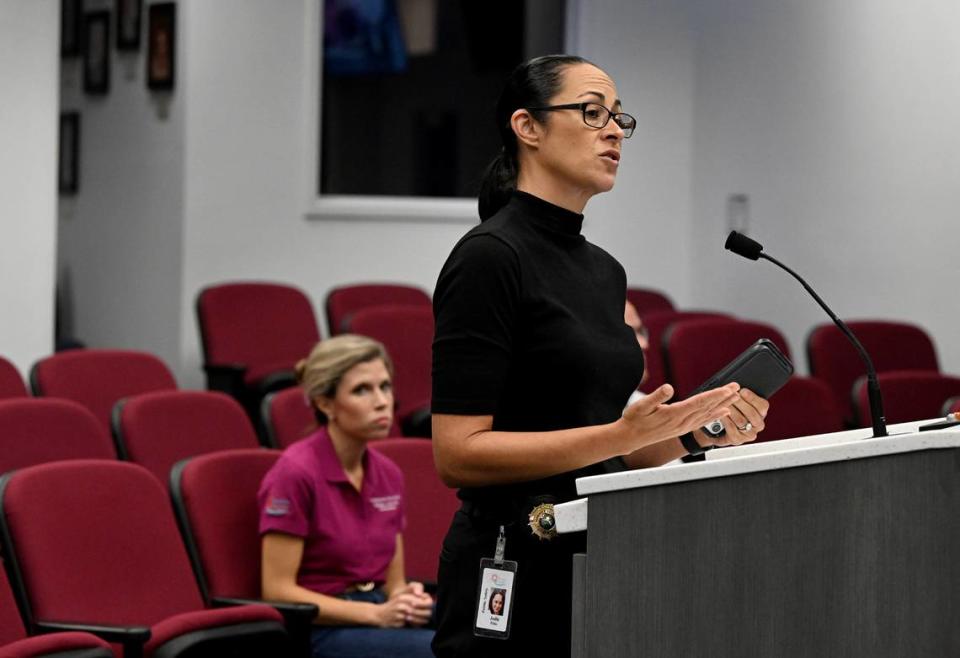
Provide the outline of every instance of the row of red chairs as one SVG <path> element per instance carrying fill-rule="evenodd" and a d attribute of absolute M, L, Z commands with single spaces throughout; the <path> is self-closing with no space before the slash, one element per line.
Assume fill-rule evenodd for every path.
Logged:
<path fill-rule="evenodd" d="M 288 655 L 293 648 L 281 616 L 273 607 L 244 605 L 221 609 L 205 608 L 187 562 L 171 518 L 165 489 L 158 480 L 179 457 L 219 448 L 221 440 L 258 446 L 244 413 L 237 403 L 223 394 L 164 390 L 137 395 L 142 390 L 175 388 L 175 383 L 166 366 L 152 355 L 137 352 L 84 350 L 50 357 L 64 368 L 48 368 L 50 360 L 42 360 L 32 372 L 32 384 L 37 393 L 69 393 L 79 400 L 27 396 L 25 388 L 14 391 L 14 397 L 0 401 L 0 472 L 8 473 L 0 482 L 5 563 L 19 600 L 20 622 L 8 591 L 0 592 L 2 622 L 0 655 L 23 656 L 70 650 L 83 651 L 82 655 L 113 655 L 109 645 L 78 632 L 31 638 L 24 635 L 66 629 L 91 629 L 128 656 L 223 655 Z M 121 429 L 115 446 L 107 429 L 115 397 L 133 394 L 126 412 L 115 415 Z M 305 633 L 316 610 L 296 608 L 299 612 L 298 655 L 307 655 Z M 204 413 L 177 408 L 186 400 L 202 403 L 200 408 L 227 410 L 207 419 Z M 152 400 L 169 400 L 168 413 L 148 414 Z M 149 464 L 153 474 L 142 466 L 116 462 L 117 453 Z M 180 425 L 192 423 L 192 431 L 182 433 Z M 109 472 L 117 467 L 128 470 L 126 475 Z M 125 490 L 124 478 L 136 484 Z"/>
<path fill-rule="evenodd" d="M 82 349 L 59 353 L 38 362 L 31 371 L 31 386 L 36 397 L 71 400 L 87 409 L 107 432 L 116 427 L 122 436 L 124 423 L 118 415 L 117 403 L 129 397 L 150 393 L 172 392 L 177 390 L 176 382 L 168 367 L 158 358 L 148 353 L 129 350 Z M 313 412 L 299 387 L 292 387 L 268 395 L 261 407 L 264 445 L 274 448 L 284 448 L 307 434 L 316 425 Z M 217 418 L 220 426 L 225 428 L 247 420 L 241 415 L 238 421 L 232 398 L 218 392 L 204 395 L 183 393 L 179 395 L 146 397 L 125 410 L 127 417 L 145 415 L 157 416 L 157 428 L 167 435 L 174 434 L 168 426 L 181 416 L 177 407 L 189 408 L 209 418 Z M 14 365 L 0 356 L 0 399 L 29 397 L 30 393 Z M 235 437 L 241 437 L 244 445 L 256 440 L 247 429 L 232 432 Z M 391 435 L 400 436 L 400 429 L 396 426 Z M 138 449 L 119 446 L 118 450 Z M 206 436 L 215 436 L 218 432 L 211 432 Z"/>
<path fill-rule="evenodd" d="M 421 289 L 395 285 L 362 285 L 341 287 L 331 292 L 325 303 L 331 335 L 346 330 L 371 336 L 385 343 L 397 362 L 398 415 L 403 434 L 429 436 L 430 346 L 433 338 L 429 296 Z M 804 388 L 803 393 L 781 392 L 778 405 L 785 408 L 781 415 L 801 414 L 799 410 L 789 411 L 790 397 L 807 407 L 822 402 L 824 422 L 794 424 L 781 430 L 791 436 L 802 430 L 827 429 L 869 424 L 869 420 L 859 407 L 863 385 L 857 382 L 864 369 L 856 353 L 834 325 L 823 325 L 812 330 L 806 348 L 812 382 L 790 385 L 794 389 Z M 879 372 L 928 371 L 923 378 L 916 372 L 907 379 L 927 393 L 926 405 L 900 404 L 899 391 L 907 386 L 890 373 L 883 378 L 892 401 L 890 419 L 900 419 L 899 408 L 903 407 L 908 418 L 916 418 L 915 414 L 940 413 L 940 392 L 955 392 L 955 382 L 939 374 L 933 343 L 922 329 L 905 323 L 877 322 L 852 322 L 852 328 L 871 353 Z M 730 318 L 728 314 L 710 311 L 678 311 L 670 298 L 659 290 L 631 287 L 627 289 L 627 298 L 637 308 L 650 334 L 652 348 L 647 355 L 647 392 L 675 376 L 669 369 L 682 369 L 681 363 L 697 360 L 696 373 L 719 366 L 715 339 L 703 345 L 688 343 L 696 349 L 685 351 L 660 342 L 669 328 L 679 321 Z M 258 336 L 255 331 L 240 330 L 241 307 L 248 317 L 257 315 L 241 300 L 269 294 L 270 284 L 225 284 L 205 289 L 198 298 L 198 316 L 207 296 L 230 297 L 237 311 L 232 316 L 223 312 L 223 322 L 244 336 Z M 312 321 L 313 315 L 305 295 L 299 292 L 301 313 Z M 779 432 L 767 431 L 764 436 L 780 439 Z M 771 328 L 785 348 L 781 333 Z M 826 396 L 820 383 L 825 384 L 831 394 Z M 719 349 L 725 354 L 729 353 L 726 344 Z M 839 413 L 840 423 L 833 422 Z"/>
<path fill-rule="evenodd" d="M 252 596 L 221 600 L 209 597 L 205 600 L 194 574 L 165 489 L 146 469 L 134 464 L 108 460 L 74 459 L 34 465 L 0 476 L 0 523 L 5 564 L 25 630 L 32 633 L 68 630 L 90 632 L 113 644 L 125 657 L 223 655 L 252 657 L 267 655 L 308 655 L 309 623 L 317 613 L 316 606 L 263 603 L 255 590 Z M 17 633 L 18 626 L 10 619 L 4 634 Z"/>
<path fill-rule="evenodd" d="M 647 352 L 647 392 L 668 379 L 678 388 L 678 395 L 684 395 L 758 336 L 771 337 L 789 354 L 783 335 L 769 325 L 736 321 L 737 332 L 723 328 L 734 320 L 721 314 L 661 311 L 645 315 L 653 348 Z M 168 368 L 157 357 L 141 352 L 114 350 L 79 350 L 61 353 L 38 362 L 31 373 L 31 384 L 36 394 L 71 398 L 90 408 L 108 428 L 115 400 L 146 391 L 176 389 L 176 383 Z M 919 328 L 897 323 L 856 323 L 851 324 L 874 356 L 891 423 L 940 414 L 943 400 L 960 394 L 956 379 L 939 373 L 931 340 Z M 380 307 L 362 312 L 358 319 L 371 318 L 371 327 L 362 327 L 367 334 L 376 334 L 376 324 L 397 329 L 388 349 L 397 354 L 399 388 L 408 393 L 401 396 L 398 417 L 429 422 L 430 350 L 432 319 L 427 308 Z M 850 345 L 829 325 L 812 332 L 809 352 L 813 376 L 831 390 L 833 403 L 824 402 L 823 387 L 807 382 L 805 395 L 797 395 L 797 405 L 810 409 L 817 402 L 824 410 L 823 417 L 832 419 L 838 411 L 845 426 L 868 425 L 864 384 L 856 379 L 863 369 Z M 271 447 L 284 447 L 304 434 L 312 422 L 312 411 L 295 387 L 269 395 L 260 408 L 263 441 Z M 5 395 L 27 395 L 21 378 L 10 363 L 0 359 L 0 390 Z M 792 423 L 781 432 L 767 431 L 762 435 L 771 439 L 797 435 L 807 429 L 828 430 L 834 423 L 811 426 Z M 789 391 L 778 398 L 781 415 L 789 415 Z M 692 327 L 684 331 L 666 331 L 684 326 Z M 401 435 L 399 426 L 391 434 Z"/>
<path fill-rule="evenodd" d="M 76 402 L 54 398 L 19 398 L 0 401 L 0 473 L 56 460 L 71 459 L 120 459 L 133 462 L 145 468 L 159 481 L 165 484 L 174 465 L 186 458 L 227 450 L 256 450 L 260 448 L 253 428 L 239 404 L 230 397 L 218 392 L 182 391 L 158 391 L 133 396 L 118 402 L 113 415 L 113 440 L 91 412 Z M 435 570 L 440 543 L 432 541 L 445 526 L 456 506 L 456 494 L 442 484 L 434 468 L 431 445 L 428 441 L 402 438 L 379 441 L 374 445 L 401 466 L 415 500 L 433 501 L 410 517 L 412 535 L 408 543 L 418 549 L 408 551 L 409 566 L 418 577 L 433 582 L 436 573 L 422 568 L 429 563 Z M 314 425 L 288 421 L 279 428 L 288 445 L 306 435 Z M 303 409 L 310 413 L 298 389 L 290 389 Z"/>
<path fill-rule="evenodd" d="M 682 396 L 758 336 L 772 337 L 787 352 L 784 337 L 773 327 L 740 321 L 740 338 L 719 327 L 733 320 L 719 313 L 660 311 L 645 315 L 652 347 L 647 354 L 647 392 L 667 379 L 676 385 Z M 79 401 L 92 410 L 107 427 L 116 399 L 146 391 L 175 389 L 176 383 L 168 368 L 156 357 L 140 352 L 105 350 L 79 350 L 58 354 L 38 362 L 31 373 L 31 384 L 36 394 L 65 397 Z M 921 329 L 900 323 L 850 323 L 874 356 L 891 423 L 940 414 L 942 401 L 959 393 L 956 379 L 939 373 L 932 342 Z M 383 338 L 397 358 L 400 399 L 399 418 L 429 420 L 429 371 L 432 322 L 428 309 L 409 307 L 378 307 L 358 314 L 358 321 L 370 320 L 369 326 L 360 325 L 367 334 L 377 334 L 377 325 L 394 328 L 396 339 Z M 869 425 L 869 417 L 864 411 L 865 388 L 857 379 L 863 369 L 854 351 L 830 324 L 812 332 L 808 352 L 813 376 L 831 388 L 833 404 L 822 403 L 825 418 L 833 418 L 838 410 L 844 426 Z M 312 412 L 296 388 L 270 394 L 260 408 L 263 442 L 273 447 L 284 447 L 302 435 L 312 422 Z M 0 359 L 0 391 L 7 395 L 26 395 L 23 382 L 13 366 Z M 808 408 L 826 398 L 816 384 L 805 384 L 805 396 L 797 396 L 797 404 Z M 815 427 L 792 425 L 782 431 L 789 436 Z M 777 405 L 788 415 L 789 394 L 781 393 Z M 700 323 L 701 328 L 678 332 L 667 329 Z M 766 431 L 764 437 L 782 439 L 781 432 Z M 822 429 L 836 426 L 830 423 L 818 427 Z M 402 434 L 399 426 L 391 434 Z"/>
<path fill-rule="evenodd" d="M 162 492 L 167 482 L 179 513 L 179 521 L 201 592 L 209 605 L 216 599 L 256 599 L 259 591 L 259 548 L 256 493 L 261 479 L 281 452 L 258 448 L 249 423 L 238 403 L 219 392 L 166 391 L 138 395 L 118 404 L 116 453 L 133 462 L 139 474 L 123 476 L 142 480 L 146 474 Z M 123 490 L 112 484 L 104 462 L 118 464 L 112 443 L 95 417 L 79 404 L 67 400 L 23 398 L 0 401 L 0 472 L 26 473 L 49 463 L 101 464 L 89 478 L 102 483 L 92 489 L 128 501 L 154 494 Z M 430 441 L 404 438 L 378 441 L 373 447 L 391 458 L 404 472 L 407 493 L 406 568 L 409 578 L 434 583 L 442 537 L 458 504 L 455 493 L 442 484 L 434 468 Z M 54 515 L 63 501 L 42 495 L 37 500 Z M 138 539 L 124 536 L 115 540 L 115 550 L 126 551 L 126 539 L 136 548 Z M 104 516 L 113 516 L 121 528 L 141 528 L 127 524 L 113 509 L 103 509 Z M 70 617 L 115 625 L 116 621 L 109 614 L 103 617 Z M 42 567 L 49 573 L 73 573 L 70 569 L 51 564 Z M 78 530 L 70 546 L 84 546 L 83 531 Z M 141 509 L 145 516 L 163 515 L 154 508 Z M 86 478 L 88 470 L 76 470 L 69 477 Z M 43 613 L 37 618 L 64 619 Z M 19 518 L 34 518 L 32 510 Z M 60 608 L 42 608 L 52 614 Z M 102 527 L 89 531 L 103 533 Z"/>
<path fill-rule="evenodd" d="M 54 354 L 35 363 L 30 372 L 30 388 L 34 396 L 63 398 L 75 401 L 88 409 L 105 428 L 109 428 L 114 404 L 121 398 L 146 392 L 177 389 L 177 384 L 171 371 L 162 360 L 149 353 L 130 350 L 77 349 Z M 0 356 L 0 399 L 28 397 L 30 394 L 14 365 Z"/>
<path fill-rule="evenodd" d="M 284 362 L 289 371 L 294 360 L 305 354 L 318 334 L 309 299 L 298 289 L 278 284 L 242 283 L 211 286 L 198 295 L 198 310 L 205 349 L 205 362 L 213 369 L 231 368 L 245 372 L 247 377 L 273 372 L 275 382 L 282 379 L 275 370 Z M 372 336 L 385 342 L 397 361 L 399 416 L 405 422 L 427 409 L 430 391 L 430 344 L 432 340 L 432 317 L 429 312 L 429 297 L 421 290 L 407 286 L 365 285 L 336 289 L 328 296 L 327 305 L 331 318 L 340 318 L 341 327 Z M 922 329 L 901 323 L 860 323 L 852 324 L 875 357 L 880 371 L 911 369 L 938 370 L 932 342 Z M 863 369 L 855 352 L 831 324 L 812 331 L 807 348 L 811 374 L 827 383 L 848 423 L 855 417 L 850 403 L 850 388 Z M 671 325 L 683 320 L 730 317 L 718 312 L 684 312 L 672 310 L 673 304 L 666 296 L 655 291 L 631 288 L 627 295 L 641 311 L 654 347 L 648 355 L 648 391 L 667 379 L 659 344 Z M 132 378 L 154 377 L 149 389 L 176 387 L 170 372 L 151 363 L 126 364 Z M 49 364 L 48 387 L 57 388 L 56 378 L 68 380 L 89 379 L 91 366 L 78 358 L 72 366 Z M 14 373 L 5 377 L 0 367 L 0 393 L 7 387 L 14 393 L 23 390 L 22 380 Z M 113 399 L 89 402 L 104 414 L 109 412 Z M 34 389 L 42 387 L 42 382 L 34 381 Z"/>
<path fill-rule="evenodd" d="M 208 389 L 223 391 L 240 400 L 253 418 L 267 396 L 289 386 L 293 379 L 293 366 L 319 340 L 320 332 L 311 302 L 304 292 L 290 285 L 262 282 L 228 282 L 205 287 L 197 296 L 196 309 Z M 369 336 L 383 343 L 394 360 L 396 372 L 394 384 L 398 406 L 396 430 L 408 436 L 430 436 L 429 415 L 431 356 L 433 333 L 432 301 L 428 293 L 414 286 L 398 284 L 356 284 L 334 288 L 328 293 L 324 305 L 329 336 L 350 332 Z M 632 287 L 627 296 L 641 312 L 653 309 L 673 309 L 673 304 L 662 292 Z"/>
<path fill-rule="evenodd" d="M 293 379 L 293 366 L 319 338 L 320 332 L 310 300 L 300 289 L 288 285 L 262 282 L 231 282 L 207 286 L 197 295 L 196 310 L 209 389 L 224 391 L 241 401 L 253 418 L 265 397 L 290 385 Z M 433 336 L 432 302 L 428 293 L 414 286 L 399 284 L 354 284 L 335 288 L 328 293 L 324 305 L 329 336 L 350 332 L 370 336 L 386 346 L 396 365 L 395 388 L 398 406 L 396 430 L 408 436 L 430 436 L 429 415 L 431 352 Z M 632 287 L 627 295 L 639 310 L 673 309 L 673 304 L 662 292 Z"/>
<path fill-rule="evenodd" d="M 294 364 L 307 354 L 320 338 L 320 332 L 311 302 L 304 292 L 290 285 L 258 282 L 232 282 L 205 287 L 197 296 L 196 309 L 208 389 L 224 391 L 240 401 L 254 419 L 265 396 L 294 384 Z M 349 332 L 367 335 L 384 343 L 396 365 L 395 388 L 398 405 L 399 428 L 407 435 L 429 436 L 430 356 L 433 328 L 431 297 L 426 292 L 413 286 L 394 284 L 363 284 L 335 288 L 327 296 L 325 305 L 330 335 Z"/>
<path fill-rule="evenodd" d="M 130 350 L 81 349 L 59 353 L 38 361 L 31 372 L 31 388 L 37 397 L 53 397 L 73 400 L 90 410 L 105 429 L 116 423 L 114 406 L 119 400 L 142 393 L 177 390 L 177 384 L 170 370 L 160 359 L 148 353 Z M 266 430 L 263 436 L 268 447 L 283 448 L 305 435 L 314 423 L 313 413 L 299 388 L 293 387 L 268 395 L 261 409 L 261 420 Z M 15 366 L 0 356 L 0 399 L 26 397 L 30 394 Z M 428 406 L 429 391 L 417 390 L 423 406 Z M 392 435 L 401 436 L 398 425 Z"/>
<path fill-rule="evenodd" d="M 259 440 L 253 426 L 238 402 L 221 392 L 179 391 L 165 363 L 149 354 L 124 350 L 88 350 L 59 353 L 37 363 L 31 377 L 35 393 L 51 397 L 0 399 L 0 473 L 39 462 L 77 457 L 126 459 L 142 465 L 164 483 L 172 466 L 183 458 L 221 450 L 258 448 Z M 262 406 L 269 447 L 283 449 L 308 434 L 317 425 L 311 408 L 298 386 L 270 395 Z M 421 447 L 419 464 L 396 447 L 391 456 L 407 464 L 414 486 L 428 486 L 432 499 L 449 501 L 444 510 L 454 506 L 454 493 L 441 485 L 433 467 L 432 452 Z M 428 561 L 435 551 L 426 551 Z"/>
<path fill-rule="evenodd" d="M 870 421 L 862 363 L 855 350 L 834 325 L 822 325 L 812 331 L 807 344 L 811 378 L 795 377 L 777 394 L 762 441 L 838 430 L 846 426 L 868 426 Z M 673 384 L 679 397 L 683 397 L 760 337 L 770 338 L 789 358 L 789 348 L 781 332 L 769 324 L 739 320 L 721 313 L 669 311 L 660 310 L 643 314 L 651 345 L 647 355 L 648 379 L 643 388 L 648 392 L 665 382 Z M 939 370 L 932 341 L 921 328 L 904 323 L 884 322 L 850 322 L 850 326 L 872 356 L 885 400 L 886 414 L 888 422 L 901 422 L 932 417 L 955 410 L 960 392 L 960 378 L 942 374 Z"/>

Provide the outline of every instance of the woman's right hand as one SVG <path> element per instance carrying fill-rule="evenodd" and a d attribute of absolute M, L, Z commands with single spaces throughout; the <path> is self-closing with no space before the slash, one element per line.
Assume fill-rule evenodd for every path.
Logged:
<path fill-rule="evenodd" d="M 672 385 L 664 384 L 626 409 L 622 420 L 627 425 L 633 450 L 649 444 L 651 440 L 656 441 L 664 440 L 691 432 L 713 420 L 729 414 L 729 408 L 738 398 L 739 384 L 732 383 L 721 387 L 707 391 L 675 403 L 667 404 L 674 394 Z"/>
<path fill-rule="evenodd" d="M 383 628 L 399 628 L 408 625 L 421 625 L 429 619 L 432 603 L 429 595 L 421 595 L 405 590 L 395 594 L 385 602 L 376 606 L 376 626 Z"/>

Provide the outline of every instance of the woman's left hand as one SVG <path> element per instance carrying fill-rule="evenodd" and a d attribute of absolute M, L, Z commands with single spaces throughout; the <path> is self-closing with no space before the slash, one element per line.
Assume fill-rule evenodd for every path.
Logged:
<path fill-rule="evenodd" d="M 429 594 L 425 592 L 422 583 L 411 581 L 391 594 L 390 599 L 401 595 L 405 595 L 411 604 L 411 610 L 407 615 L 405 620 L 408 626 L 422 626 L 428 622 L 432 616 L 434 603 L 432 598 Z"/>
<path fill-rule="evenodd" d="M 731 412 L 719 419 L 724 426 L 725 434 L 719 437 L 713 437 L 699 429 L 695 433 L 696 440 L 702 445 L 724 446 L 737 445 L 753 441 L 765 426 L 764 421 L 769 409 L 769 402 L 748 389 L 740 389 L 738 398 L 729 406 Z"/>

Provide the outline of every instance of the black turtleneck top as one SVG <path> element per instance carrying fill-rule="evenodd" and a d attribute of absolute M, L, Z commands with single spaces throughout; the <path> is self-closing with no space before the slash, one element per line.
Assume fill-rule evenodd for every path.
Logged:
<path fill-rule="evenodd" d="M 436 327 L 433 349 L 433 414 L 492 415 L 494 431 L 549 431 L 609 423 L 619 418 L 626 400 L 639 383 L 643 372 L 643 357 L 632 329 L 624 323 L 626 279 L 624 269 L 613 257 L 581 236 L 583 216 L 522 192 L 515 192 L 507 206 L 466 234 L 454 248 L 440 274 L 434 295 Z M 609 465 L 600 464 L 539 481 L 461 490 L 460 498 L 486 504 L 518 503 L 528 495 L 551 495 L 566 501 L 576 496 L 574 478 L 609 471 Z"/>

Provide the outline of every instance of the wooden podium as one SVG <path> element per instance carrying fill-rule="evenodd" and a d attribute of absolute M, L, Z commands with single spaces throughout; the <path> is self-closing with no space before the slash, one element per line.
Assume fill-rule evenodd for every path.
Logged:
<path fill-rule="evenodd" d="M 573 653 L 574 658 L 663 657 L 849 657 L 960 656 L 960 430 L 917 432 L 920 422 L 891 427 L 889 438 L 871 439 L 869 429 L 712 451 L 707 461 L 578 479 L 579 500 L 556 507 L 559 532 L 587 531 L 587 553 L 574 559 Z"/>

